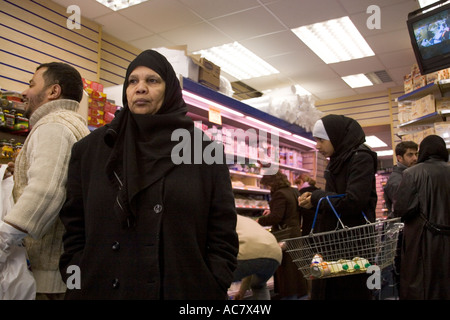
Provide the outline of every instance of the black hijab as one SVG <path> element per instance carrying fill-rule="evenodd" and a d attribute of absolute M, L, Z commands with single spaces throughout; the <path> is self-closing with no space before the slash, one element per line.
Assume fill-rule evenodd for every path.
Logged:
<path fill-rule="evenodd" d="M 171 140 L 173 131 L 177 129 L 186 129 L 193 135 L 194 125 L 192 119 L 186 116 L 188 110 L 182 95 L 180 83 L 171 65 L 164 56 L 153 50 L 145 50 L 132 61 L 127 69 L 123 89 L 123 108 L 111 123 L 105 136 L 106 143 L 111 146 L 113 150 L 106 166 L 107 173 L 111 180 L 117 184 L 117 175 L 121 180 L 122 184 L 119 189 L 118 199 L 125 210 L 119 210 L 122 222 L 127 226 L 135 222 L 136 210 L 135 198 L 137 194 L 165 176 L 175 165 L 172 160 L 171 153 L 175 145 L 181 142 Z M 160 109 L 154 114 L 133 114 L 129 108 L 126 93 L 128 85 L 128 79 L 132 71 L 139 66 L 145 66 L 158 73 L 165 82 L 165 90 L 164 101 Z"/>
<path fill-rule="evenodd" d="M 358 122 L 351 118 L 341 115 L 330 114 L 321 118 L 330 141 L 334 148 L 335 152 L 330 158 L 330 162 L 328 168 L 331 173 L 336 174 L 340 171 L 344 162 L 353 155 L 357 148 L 361 146 L 365 141 L 365 134 Z M 370 151 L 368 147 L 366 151 Z"/>
<path fill-rule="evenodd" d="M 446 147 L 445 141 L 439 136 L 435 135 L 431 135 L 424 138 L 420 144 L 419 149 L 419 154 L 418 163 L 423 162 L 432 158 L 440 160 L 447 162 L 449 157 Z"/>

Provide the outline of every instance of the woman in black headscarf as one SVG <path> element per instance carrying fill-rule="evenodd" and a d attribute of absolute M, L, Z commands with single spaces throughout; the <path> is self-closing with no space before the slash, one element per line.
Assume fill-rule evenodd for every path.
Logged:
<path fill-rule="evenodd" d="M 402 180 L 398 188 L 396 200 L 394 204 L 394 215 L 402 218 L 404 222 L 402 253 L 402 261 L 400 275 L 400 299 L 441 299 L 446 300 L 450 299 L 450 182 L 450 166 L 448 162 L 449 156 L 445 142 L 442 138 L 436 135 L 430 135 L 423 139 L 419 147 L 419 159 L 416 165 L 403 171 Z"/>
<path fill-rule="evenodd" d="M 377 199 L 375 180 L 375 175 L 377 167 L 377 158 L 376 153 L 372 151 L 365 145 L 365 134 L 358 122 L 351 118 L 341 115 L 327 115 L 316 122 L 313 132 L 319 152 L 330 159 L 324 175 L 326 180 L 325 190 L 319 190 L 303 193 L 299 200 L 299 205 L 306 208 L 316 208 L 320 199 L 325 196 L 345 194 L 340 198 L 330 198 L 333 205 L 345 225 L 349 227 L 360 225 L 366 223 L 361 212 L 364 212 L 370 222 L 375 222 L 375 211 Z M 340 277 L 323 280 L 313 280 L 311 299 L 371 299 L 371 294 L 366 285 L 366 276 L 362 274 L 349 277 Z M 326 201 L 322 201 L 319 216 L 313 230 L 315 232 L 321 232 L 335 230 L 338 225 L 338 220 Z"/>
<path fill-rule="evenodd" d="M 65 226 L 64 251 L 60 261 L 60 269 L 64 280 L 72 280 L 68 267 L 74 265 L 80 267 L 80 288 L 68 284 L 67 299 L 226 299 L 228 286 L 232 283 L 238 249 L 238 239 L 235 231 L 236 215 L 229 173 L 224 158 L 221 163 L 208 165 L 203 160 L 203 150 L 212 143 L 205 140 L 201 131 L 195 128 L 192 120 L 186 116 L 187 107 L 183 99 L 180 84 L 170 63 L 156 51 L 146 50 L 136 57 L 127 68 L 123 90 L 123 109 L 109 125 L 99 128 L 73 147 L 69 169 L 66 202 L 59 215 Z M 172 138 L 175 131 L 181 133 L 182 141 Z M 181 157 L 175 150 L 184 153 Z"/>

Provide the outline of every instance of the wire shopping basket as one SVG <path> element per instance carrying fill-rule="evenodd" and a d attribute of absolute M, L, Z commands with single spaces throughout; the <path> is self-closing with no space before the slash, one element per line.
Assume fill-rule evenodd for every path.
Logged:
<path fill-rule="evenodd" d="M 388 219 L 372 223 L 367 218 L 362 212 L 367 224 L 354 227 L 346 227 L 331 203 L 330 198 L 341 197 L 345 195 L 325 196 L 319 200 L 310 234 L 305 236 L 285 240 L 287 251 L 298 268 L 307 279 L 326 278 L 365 273 L 370 266 L 375 265 L 382 269 L 392 264 L 395 258 L 398 236 L 403 224 L 399 222 L 401 218 Z M 338 228 L 333 231 L 313 233 L 314 228 L 320 204 L 323 199 L 327 200 L 339 222 Z"/>

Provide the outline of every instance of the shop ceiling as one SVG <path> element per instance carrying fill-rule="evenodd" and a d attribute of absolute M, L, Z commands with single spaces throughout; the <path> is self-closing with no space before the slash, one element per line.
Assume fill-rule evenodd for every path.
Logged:
<path fill-rule="evenodd" d="M 278 69 L 281 73 L 243 81 L 246 85 L 259 91 L 284 87 L 298 84 L 310 92 L 316 99 L 323 100 L 381 91 L 394 87 L 403 85 L 403 76 L 410 72 L 411 66 L 415 61 L 406 26 L 407 14 L 419 7 L 417 0 L 151 0 L 116 12 L 93 0 L 80 0 L 75 3 L 80 7 L 82 16 L 102 25 L 103 31 L 142 50 L 150 48 L 187 45 L 189 53 L 200 50 L 236 41 Z M 375 56 L 327 65 L 293 34 L 290 29 L 348 15 L 374 52 Z M 351 89 L 341 78 L 342 76 L 380 71 L 386 72 L 392 80 L 374 86 Z M 380 28 L 369 28 L 367 22 L 373 14 L 367 10 L 373 4 L 380 8 Z M 73 4 L 74 0 L 53 0 L 59 4 L 66 7 Z M 230 81 L 237 80 L 229 77 Z"/>

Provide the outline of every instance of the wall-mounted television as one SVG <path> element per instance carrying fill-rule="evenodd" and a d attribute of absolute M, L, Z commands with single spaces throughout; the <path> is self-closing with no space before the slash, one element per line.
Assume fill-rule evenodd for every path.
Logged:
<path fill-rule="evenodd" d="M 426 9 L 446 1 L 439 1 L 439 2 L 424 8 L 411 12 L 408 16 L 407 25 L 412 45 L 419 68 L 423 75 L 436 71 L 450 67 L 450 4 L 439 6 L 429 11 Z"/>

